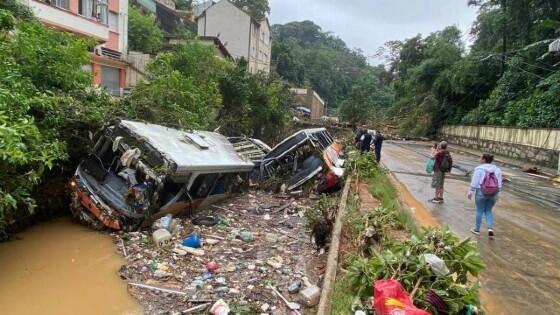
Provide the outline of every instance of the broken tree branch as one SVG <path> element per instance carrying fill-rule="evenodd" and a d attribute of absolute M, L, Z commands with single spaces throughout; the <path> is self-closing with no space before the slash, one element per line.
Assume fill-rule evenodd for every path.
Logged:
<path fill-rule="evenodd" d="M 207 308 L 212 304 L 210 303 L 205 303 L 200 305 L 199 305 L 188 309 L 183 311 L 183 313 L 191 313 L 196 311 L 203 310 Z"/>
<path fill-rule="evenodd" d="M 128 257 L 127 256 L 127 253 L 124 241 L 123 239 L 119 237 L 120 242 L 122 251 L 123 253 L 124 258 Z"/>
<path fill-rule="evenodd" d="M 268 286 L 275 294 L 281 298 L 288 307 L 290 310 L 294 311 L 297 315 L 301 315 L 301 314 L 297 309 L 296 305 L 299 306 L 296 303 L 290 302 L 279 292 L 276 289 L 276 288 L 271 285 L 268 285 Z"/>
<path fill-rule="evenodd" d="M 137 283 L 129 282 L 128 284 L 132 286 L 143 288 L 151 290 L 157 291 L 174 294 L 186 296 L 189 295 L 188 293 L 176 290 L 161 288 L 153 286 Z"/>

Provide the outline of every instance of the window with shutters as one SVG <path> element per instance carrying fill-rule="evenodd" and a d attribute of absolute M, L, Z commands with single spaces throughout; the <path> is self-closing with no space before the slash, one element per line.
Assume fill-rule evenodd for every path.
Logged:
<path fill-rule="evenodd" d="M 119 79 L 120 69 L 106 66 L 101 66 L 101 86 L 105 88 L 113 95 L 120 95 L 120 90 Z"/>

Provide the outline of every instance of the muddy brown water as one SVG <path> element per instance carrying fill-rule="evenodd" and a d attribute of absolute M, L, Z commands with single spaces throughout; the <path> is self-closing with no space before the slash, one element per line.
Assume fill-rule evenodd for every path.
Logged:
<path fill-rule="evenodd" d="M 126 283 L 119 278 L 117 272 L 124 261 L 116 251 L 116 247 L 109 236 L 89 229 L 74 223 L 68 218 L 60 218 L 31 228 L 18 235 L 19 240 L 4 243 L 0 243 L 0 313 L 6 315 L 41 314 L 45 315 L 54 314 L 142 314 L 142 308 L 127 292 Z"/>

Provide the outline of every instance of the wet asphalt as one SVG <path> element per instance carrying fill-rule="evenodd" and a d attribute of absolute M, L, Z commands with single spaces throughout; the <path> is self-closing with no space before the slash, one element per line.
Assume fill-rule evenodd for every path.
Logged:
<path fill-rule="evenodd" d="M 470 237 L 476 240 L 487 266 L 481 277 L 481 286 L 487 296 L 484 300 L 492 314 L 560 314 L 560 187 L 556 186 L 548 179 L 529 175 L 514 166 L 495 163 L 502 168 L 505 179 L 504 188 L 494 209 L 494 228 L 496 235 L 493 240 L 488 238 L 484 219 L 481 230 L 481 235 L 477 237 L 468 231 L 474 226 L 474 202 L 467 199 L 468 186 L 470 182 L 470 173 L 479 163 L 479 156 L 451 149 L 455 167 L 446 179 L 444 204 L 433 204 L 427 201 L 433 197 L 433 190 L 430 186 L 432 177 L 425 172 L 425 163 L 430 150 L 430 143 L 408 142 L 387 142 L 383 144 L 382 161 L 393 173 L 400 182 L 406 186 L 416 199 L 423 203 L 440 224 L 447 225 L 455 232 L 463 237 Z"/>

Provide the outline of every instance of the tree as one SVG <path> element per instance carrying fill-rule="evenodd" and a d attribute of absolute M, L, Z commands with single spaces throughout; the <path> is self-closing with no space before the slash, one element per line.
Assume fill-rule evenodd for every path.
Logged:
<path fill-rule="evenodd" d="M 221 98 L 218 81 L 224 74 L 227 68 L 231 66 L 227 61 L 215 57 L 213 48 L 196 41 L 187 44 L 179 45 L 174 52 L 160 53 L 148 66 L 148 81 L 140 83 L 135 89 L 122 110 L 127 115 L 136 119 L 146 120 L 151 122 L 180 128 L 199 129 L 205 129 L 211 126 L 221 106 Z"/>
<path fill-rule="evenodd" d="M 231 0 L 231 2 L 248 13 L 250 15 L 256 19 L 257 21 L 261 21 L 265 19 L 267 14 L 270 14 L 270 8 L 268 0 Z"/>
<path fill-rule="evenodd" d="M 179 10 L 190 10 L 192 7 L 193 0 L 177 0 L 176 3 L 176 9 Z"/>
<path fill-rule="evenodd" d="M 102 122 L 102 116 L 113 106 L 109 96 L 100 91 L 93 91 L 90 87 L 90 76 L 82 67 L 89 61 L 88 52 L 91 43 L 66 33 L 46 28 L 33 18 L 21 13 L 25 8 L 14 7 L 13 11 L 20 16 L 16 19 L 11 11 L 0 9 L 0 74 L 0 140 L 0 239 L 5 237 L 6 226 L 34 213 L 36 208 L 36 188 L 45 177 L 45 173 L 76 155 L 82 156 L 87 152 L 83 147 L 87 140 L 88 127 L 95 125 L 96 129 Z"/>
<path fill-rule="evenodd" d="M 369 121 L 373 118 L 380 117 L 390 105 L 392 100 L 391 90 L 380 83 L 378 77 L 373 73 L 366 75 L 353 85 L 351 93 L 347 99 L 343 101 L 338 110 L 341 118 L 345 121 L 355 123 L 364 123 Z"/>
<path fill-rule="evenodd" d="M 351 92 L 353 84 L 365 73 L 373 71 L 372 67 L 367 64 L 366 59 L 361 51 L 348 48 L 341 39 L 327 32 L 323 32 L 319 26 L 310 21 L 302 21 L 273 26 L 272 64 L 280 76 L 294 85 L 313 88 L 328 103 L 331 108 L 337 107 Z"/>
<path fill-rule="evenodd" d="M 130 50 L 134 50 L 154 54 L 158 52 L 162 45 L 163 41 L 163 33 L 157 25 L 154 17 L 144 14 L 138 9 L 133 6 L 129 6 L 129 17 L 128 30 L 129 34 L 128 37 Z"/>

